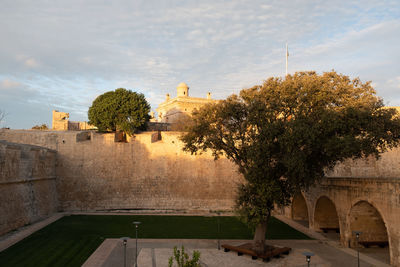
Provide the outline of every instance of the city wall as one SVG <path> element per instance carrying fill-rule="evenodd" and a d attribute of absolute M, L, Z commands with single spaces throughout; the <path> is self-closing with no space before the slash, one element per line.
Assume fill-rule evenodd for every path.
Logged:
<path fill-rule="evenodd" d="M 28 224 L 35 222 L 44 218 L 57 211 L 58 203 L 55 178 L 56 151 L 40 147 L 0 141 L 0 235 Z"/>
<path fill-rule="evenodd" d="M 32 144 L 49 148 L 57 151 L 56 179 L 60 208 L 65 211 L 88 211 L 136 209 L 183 211 L 200 211 L 231 210 L 234 204 L 236 185 L 241 178 L 235 167 L 231 162 L 224 158 L 214 161 L 210 154 L 206 154 L 194 156 L 182 151 L 182 144 L 178 139 L 180 132 L 146 132 L 138 134 L 124 142 L 115 142 L 115 135 L 110 133 L 103 134 L 92 132 L 66 132 L 10 130 L 3 130 L 0 134 L 0 139 L 22 143 Z M 159 135 L 158 139 L 153 137 Z"/>

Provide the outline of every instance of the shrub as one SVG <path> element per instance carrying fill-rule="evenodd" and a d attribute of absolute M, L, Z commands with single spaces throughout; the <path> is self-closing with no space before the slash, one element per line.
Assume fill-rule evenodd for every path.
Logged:
<path fill-rule="evenodd" d="M 200 252 L 195 250 L 196 251 L 193 251 L 192 259 L 189 259 L 189 255 L 184 251 L 184 246 L 182 246 L 181 251 L 175 246 L 174 249 L 174 256 L 169 258 L 169 267 L 173 267 L 174 262 L 174 258 L 175 259 L 177 267 L 200 267 L 200 262 L 199 264 L 200 256 Z"/>

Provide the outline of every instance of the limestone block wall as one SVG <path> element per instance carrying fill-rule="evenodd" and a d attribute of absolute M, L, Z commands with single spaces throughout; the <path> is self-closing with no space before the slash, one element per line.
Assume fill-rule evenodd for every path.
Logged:
<path fill-rule="evenodd" d="M 57 189 L 61 208 L 66 211 L 120 210 L 127 209 L 186 210 L 232 210 L 236 193 L 236 184 L 241 180 L 241 176 L 237 171 L 233 163 L 223 158 L 215 161 L 210 154 L 206 154 L 194 156 L 182 151 L 182 143 L 178 140 L 180 132 L 161 132 L 161 140 L 152 143 L 152 132 L 145 132 L 128 139 L 128 142 L 114 142 L 114 134 L 102 134 L 90 132 L 90 138 L 82 137 L 82 132 L 42 132 L 10 130 L 0 132 L 0 138 L 14 141 L 45 146 L 57 149 Z"/>
<path fill-rule="evenodd" d="M 46 148 L 0 141 L 0 235 L 47 217 L 57 211 L 58 205 L 55 176 L 56 152 Z"/>
<path fill-rule="evenodd" d="M 394 148 L 382 154 L 379 159 L 374 158 L 376 157 L 371 156 L 366 159 L 347 160 L 342 163 L 338 164 L 333 170 L 327 173 L 327 177 L 346 177 L 369 178 L 395 178 L 400 179 L 400 148 Z"/>
<path fill-rule="evenodd" d="M 58 142 L 63 141 L 59 134 L 65 132 L 51 131 L 38 131 L 37 130 L 35 134 L 32 130 L 20 130 L 0 129 L 0 140 L 3 140 L 16 143 L 23 144 L 28 144 L 38 146 L 40 146 L 54 150 L 57 150 L 58 146 Z"/>
<path fill-rule="evenodd" d="M 233 205 L 236 187 L 235 183 L 240 177 L 232 163 L 225 159 L 215 161 L 208 155 L 194 157 L 181 150 L 182 145 L 178 140 L 179 133 L 161 133 L 161 141 L 151 142 L 151 131 L 137 135 L 126 143 L 114 143 L 114 134 L 102 134 L 92 133 L 91 140 L 77 143 L 73 135 L 64 136 L 65 143 L 59 145 L 59 164 L 57 168 L 59 196 L 64 210 L 101 210 L 126 209 L 190 210 L 230 210 Z"/>

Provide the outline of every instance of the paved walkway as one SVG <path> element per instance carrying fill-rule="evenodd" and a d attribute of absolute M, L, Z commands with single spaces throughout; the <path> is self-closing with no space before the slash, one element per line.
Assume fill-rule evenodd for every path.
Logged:
<path fill-rule="evenodd" d="M 311 259 L 311 266 L 326 267 L 334 267 L 338 266 L 345 267 L 352 267 L 357 266 L 357 258 L 333 247 L 318 240 L 273 240 L 267 241 L 269 244 L 277 246 L 287 246 L 293 248 L 289 255 L 278 258 L 274 258 L 269 262 L 264 262 L 260 259 L 256 260 L 252 260 L 250 256 L 239 256 L 234 252 L 226 252 L 217 249 L 217 244 L 216 240 L 186 240 L 138 239 L 138 267 L 164 267 L 168 266 L 168 260 L 173 254 L 173 247 L 184 245 L 186 252 L 191 256 L 193 250 L 198 250 L 201 254 L 200 258 L 202 267 L 241 267 L 246 266 L 251 267 L 262 266 L 266 267 L 273 266 L 294 266 L 303 267 L 307 266 L 305 257 L 302 253 L 308 251 L 316 254 Z M 83 267 L 105 267 L 124 266 L 124 250 L 123 241 L 119 239 L 107 239 L 103 243 L 92 255 L 85 263 Z M 127 266 L 134 266 L 136 250 L 135 239 L 130 239 L 127 244 L 126 253 L 126 258 Z M 225 240 L 221 243 L 228 243 L 234 245 L 249 242 L 249 240 Z M 362 267 L 381 266 L 385 266 L 371 264 L 361 259 L 360 263 Z"/>
<path fill-rule="evenodd" d="M 33 224 L 22 227 L 15 231 L 13 231 L 5 235 L 0 237 L 0 252 L 4 250 L 18 242 L 27 237 L 33 233 L 39 230 L 57 220 L 61 218 L 66 215 L 63 213 L 57 213 L 55 214 L 54 214 L 50 217 L 44 220 L 37 222 Z"/>

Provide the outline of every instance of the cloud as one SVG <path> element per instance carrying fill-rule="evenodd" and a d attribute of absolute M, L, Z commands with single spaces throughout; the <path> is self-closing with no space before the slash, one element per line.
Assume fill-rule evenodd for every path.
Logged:
<path fill-rule="evenodd" d="M 351 30 L 333 36 L 315 45 L 309 46 L 305 49 L 301 47 L 293 48 L 290 54 L 289 61 L 290 70 L 293 72 L 299 70 L 310 70 L 327 71 L 334 69 L 339 72 L 355 77 L 359 77 L 364 81 L 372 80 L 378 95 L 382 97 L 393 105 L 400 105 L 400 92 L 398 89 L 397 79 L 399 70 L 398 62 L 400 59 L 400 55 L 397 51 L 400 44 L 400 37 L 396 33 L 400 31 L 400 19 L 396 19 L 371 25 L 359 30 Z"/>
<path fill-rule="evenodd" d="M 20 109 L 29 115 L 31 108 L 38 107 L 46 118 L 48 110 L 56 107 L 70 113 L 73 120 L 85 120 L 88 107 L 97 95 L 119 87 L 123 87 L 144 93 L 154 109 L 164 99 L 166 92 L 174 96 L 176 84 L 183 81 L 189 84 L 193 96 L 204 96 L 210 89 L 214 98 L 224 98 L 232 93 L 261 82 L 269 76 L 283 76 L 285 71 L 284 46 L 288 41 L 290 50 L 289 71 L 314 69 L 320 72 L 334 68 L 343 73 L 374 81 L 379 94 L 393 103 L 400 105 L 400 95 L 396 78 L 399 72 L 399 23 L 400 5 L 398 1 L 386 0 L 351 1 L 343 0 L 326 2 L 301 0 L 293 2 L 279 1 L 267 4 L 262 0 L 249 1 L 139 1 L 117 0 L 112 3 L 105 1 L 96 2 L 71 0 L 54 3 L 40 0 L 33 2 L 7 1 L 0 10 L 0 54 L 1 92 L 0 105 L 8 105 L 8 109 Z M 5 102 L 11 99 L 21 104 L 9 105 Z M 30 98 L 30 102 L 23 100 L 24 93 Z M 21 118 L 29 127 L 28 118 Z"/>
<path fill-rule="evenodd" d="M 388 86 L 391 86 L 395 88 L 400 89 L 400 76 L 398 76 L 392 79 L 390 79 L 386 82 L 390 85 Z"/>
<path fill-rule="evenodd" d="M 16 87 L 20 86 L 20 83 L 18 82 L 7 79 L 3 79 L 0 84 L 0 88 L 4 88 L 7 89 Z"/>
<path fill-rule="evenodd" d="M 16 57 L 17 61 L 21 62 L 23 65 L 29 68 L 35 68 L 39 66 L 39 63 L 33 57 L 29 57 L 25 55 L 17 55 Z"/>
<path fill-rule="evenodd" d="M 32 68 L 38 67 L 38 65 L 39 65 L 35 59 L 31 58 L 28 59 L 24 61 L 25 66 Z"/>

